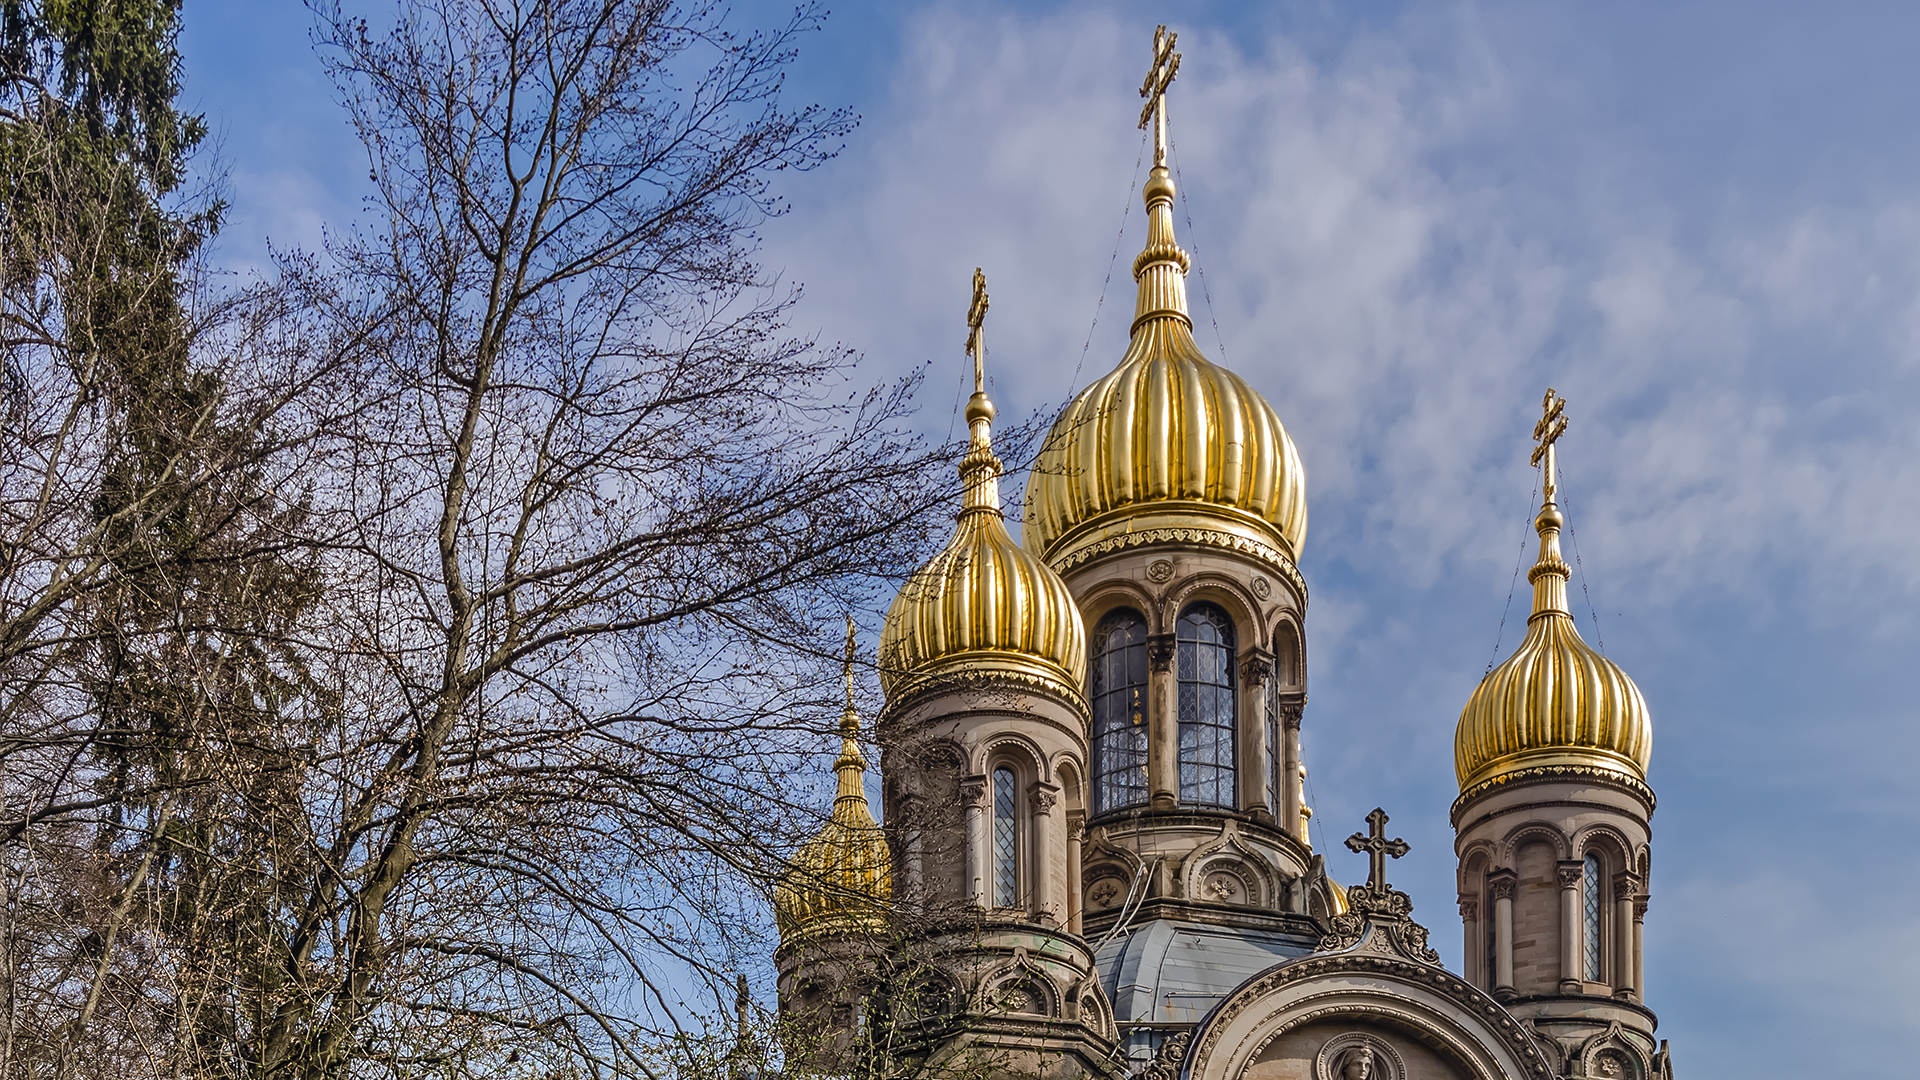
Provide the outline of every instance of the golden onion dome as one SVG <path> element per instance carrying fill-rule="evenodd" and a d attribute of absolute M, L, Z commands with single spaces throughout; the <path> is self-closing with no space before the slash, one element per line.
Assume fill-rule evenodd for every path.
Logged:
<path fill-rule="evenodd" d="M 892 861 L 887 838 L 868 807 L 862 780 L 866 765 L 857 741 L 858 717 L 852 704 L 853 623 L 848 619 L 845 673 L 847 701 L 841 724 L 842 750 L 834 765 L 839 787 L 830 815 L 817 834 L 798 850 L 774 890 L 775 920 L 783 945 L 805 939 L 884 931 L 891 892 Z"/>
<path fill-rule="evenodd" d="M 1549 391 L 1546 417 L 1535 430 L 1543 442 L 1534 459 L 1546 461 L 1545 500 L 1534 525 L 1540 538 L 1539 556 L 1528 577 L 1535 593 L 1526 635 L 1513 654 L 1485 676 L 1462 711 L 1455 738 L 1456 773 L 1464 796 L 1520 778 L 1576 775 L 1611 777 L 1644 791 L 1652 741 L 1651 713 L 1639 689 L 1620 667 L 1584 643 L 1568 607 L 1566 589 L 1570 571 L 1562 556 L 1558 537 L 1565 520 L 1553 500 L 1553 441 L 1565 428 L 1563 401 Z"/>
<path fill-rule="evenodd" d="M 1146 246 L 1133 263 L 1138 294 L 1130 344 L 1118 367 L 1080 392 L 1056 421 L 1029 475 L 1022 543 L 1060 569 L 1117 545 L 1159 539 L 1197 540 L 1253 551 L 1292 565 L 1301 553 L 1307 522 L 1304 469 L 1294 445 L 1271 406 L 1238 375 L 1205 359 L 1194 339 L 1184 288 L 1189 258 L 1176 242 L 1172 219 L 1174 187 L 1162 160 L 1154 166 L 1144 192 L 1150 225 Z"/>
<path fill-rule="evenodd" d="M 997 484 L 1004 467 L 992 451 L 990 425 L 995 411 L 985 392 L 983 319 L 987 303 L 983 276 L 976 270 L 968 349 L 973 356 L 976 388 L 966 409 L 971 444 L 958 469 L 966 491 L 954 535 L 940 552 L 911 576 L 890 607 L 879 644 L 882 688 L 895 699 L 939 679 L 1010 678 L 1051 689 L 1078 700 L 1086 661 L 1085 631 L 1080 614 L 1064 582 L 1043 561 L 1016 545 L 1005 528 Z"/>

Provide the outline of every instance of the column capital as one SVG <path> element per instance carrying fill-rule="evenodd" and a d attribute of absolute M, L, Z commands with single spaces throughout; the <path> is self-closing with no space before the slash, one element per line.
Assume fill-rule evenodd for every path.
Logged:
<path fill-rule="evenodd" d="M 988 787 L 988 780 L 985 774 L 961 778 L 958 787 L 963 805 L 971 808 L 985 806 Z"/>
<path fill-rule="evenodd" d="M 1257 693 L 1268 682 L 1274 671 L 1274 664 L 1271 655 L 1257 646 L 1245 653 L 1241 660 L 1240 671 L 1244 685 Z"/>
<path fill-rule="evenodd" d="M 1460 896 L 1458 899 L 1460 914 L 1463 920 L 1469 922 L 1477 921 L 1479 917 L 1479 901 L 1478 897 Z"/>
<path fill-rule="evenodd" d="M 1614 876 L 1613 883 L 1613 896 L 1616 901 L 1632 900 L 1641 890 L 1641 882 L 1636 876 L 1628 873 L 1622 873 Z"/>
<path fill-rule="evenodd" d="M 1488 876 L 1488 885 L 1490 896 L 1496 901 L 1504 899 L 1509 900 L 1513 898 L 1517 882 L 1517 875 L 1512 869 L 1502 869 L 1491 872 Z"/>
<path fill-rule="evenodd" d="M 1172 634 L 1151 635 L 1147 639 L 1147 646 L 1150 668 L 1157 672 L 1167 672 L 1171 670 L 1176 649 L 1176 637 Z"/>
<path fill-rule="evenodd" d="M 1556 865 L 1557 877 L 1559 885 L 1563 890 L 1575 888 L 1579 886 L 1584 876 L 1584 862 L 1579 860 L 1560 861 Z"/>
<path fill-rule="evenodd" d="M 1050 814 L 1055 805 L 1059 802 L 1059 787 L 1036 782 L 1029 791 L 1030 806 L 1036 815 Z"/>

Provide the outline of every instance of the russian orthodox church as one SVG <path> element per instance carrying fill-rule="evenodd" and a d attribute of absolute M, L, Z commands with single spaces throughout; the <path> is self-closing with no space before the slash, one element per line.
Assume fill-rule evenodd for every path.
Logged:
<path fill-rule="evenodd" d="M 885 826 L 870 814 L 850 678 L 832 816 L 776 890 L 778 986 L 790 1069 L 879 1076 L 1087 1077 L 1159 1080 L 1545 1080 L 1564 1076 L 1671 1080 L 1666 1047 L 1642 998 L 1642 925 L 1649 889 L 1649 709 L 1631 679 L 1582 640 L 1568 606 L 1553 461 L 1565 403 L 1549 390 L 1533 454 L 1544 475 L 1527 637 L 1467 700 L 1456 729 L 1458 898 L 1466 971 L 1447 971 L 1386 868 L 1406 850 L 1377 809 L 1346 844 L 1370 857 L 1369 880 L 1343 888 L 1309 842 L 1299 735 L 1306 718 L 1308 585 L 1299 568 L 1307 521 L 1303 463 L 1272 405 L 1241 377 L 1207 359 L 1194 339 L 1165 153 L 1166 91 L 1180 60 L 1162 27 L 1141 122 L 1154 128 L 1146 245 L 1133 262 L 1137 300 L 1126 354 L 1062 411 L 1029 474 L 1020 542 L 1005 528 L 984 372 L 987 295 L 977 270 L 968 345 L 974 369 L 962 505 L 951 541 L 901 589 L 885 619 L 877 663 L 886 704 L 877 721 Z"/>

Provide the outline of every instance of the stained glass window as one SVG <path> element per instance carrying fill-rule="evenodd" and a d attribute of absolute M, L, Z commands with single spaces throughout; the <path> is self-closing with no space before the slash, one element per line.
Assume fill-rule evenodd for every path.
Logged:
<path fill-rule="evenodd" d="M 1601 928 L 1602 915 L 1601 864 L 1597 855 L 1590 853 L 1585 856 L 1583 870 L 1584 929 L 1583 938 L 1584 960 L 1584 979 L 1598 982 L 1602 979 L 1601 964 L 1602 953 Z"/>
<path fill-rule="evenodd" d="M 1095 813 L 1146 803 L 1148 739 L 1147 712 L 1148 674 L 1145 619 L 1130 609 L 1119 609 L 1103 618 L 1095 629 L 1089 683 L 1093 713 L 1092 751 Z"/>
<path fill-rule="evenodd" d="M 1013 770 L 1002 767 L 993 772 L 993 839 L 994 867 L 994 906 L 1003 908 L 1016 906 L 1018 898 L 1018 843 L 1015 782 Z"/>
<path fill-rule="evenodd" d="M 1194 604 L 1182 612 L 1176 627 L 1177 648 L 1179 769 L 1180 799 L 1183 803 L 1231 807 L 1235 804 L 1235 743 L 1236 717 L 1233 626 L 1225 612 L 1212 604 Z"/>

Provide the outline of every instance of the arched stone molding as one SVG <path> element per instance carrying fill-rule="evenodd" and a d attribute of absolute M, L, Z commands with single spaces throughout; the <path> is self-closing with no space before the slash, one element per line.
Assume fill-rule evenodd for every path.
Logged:
<path fill-rule="evenodd" d="M 1587 825 L 1576 832 L 1571 841 L 1572 858 L 1582 858 L 1590 851 L 1600 853 L 1603 865 L 1609 874 L 1630 873 L 1633 865 L 1632 855 L 1633 845 L 1622 831 L 1609 823 L 1602 822 Z"/>
<path fill-rule="evenodd" d="M 1649 1080 L 1650 1047 L 1644 1047 L 1631 1037 L 1618 1021 L 1613 1021 L 1606 1030 L 1587 1039 L 1569 1058 L 1579 1063 L 1583 1075 L 1601 1080 Z"/>
<path fill-rule="evenodd" d="M 1049 763 L 1050 773 L 1061 790 L 1066 810 L 1070 812 L 1084 812 L 1088 805 L 1088 793 L 1085 786 L 1086 767 L 1075 753 L 1064 751 L 1054 755 Z"/>
<path fill-rule="evenodd" d="M 992 966 L 981 975 L 974 1005 L 978 1011 L 989 1014 L 1004 1012 L 1023 1013 L 1057 1019 L 1064 1018 L 1062 989 L 1045 968 L 1035 962 L 1024 947 L 1016 947 L 1010 958 Z M 1033 1007 L 1024 1007 L 1013 999 L 1015 994 L 1031 998 Z"/>
<path fill-rule="evenodd" d="M 988 774 L 993 765 L 1011 760 L 1016 761 L 1028 782 L 1053 783 L 1052 773 L 1048 766 L 1047 755 L 1035 740 L 1021 732 L 1000 730 L 981 738 L 972 756 L 975 774 Z"/>
<path fill-rule="evenodd" d="M 1564 861 L 1570 858 L 1571 845 L 1567 836 L 1557 825 L 1547 821 L 1531 820 L 1514 826 L 1501 839 L 1502 850 L 1500 861 L 1506 868 L 1513 865 L 1520 847 L 1529 841 L 1538 840 L 1550 844 L 1555 850 L 1557 860 Z"/>
<path fill-rule="evenodd" d="M 1499 848 L 1489 840 L 1481 839 L 1473 842 L 1460 852 L 1457 876 L 1458 891 L 1464 894 L 1479 888 L 1479 884 L 1470 880 L 1470 875 L 1475 874 L 1482 878 L 1493 869 L 1500 853 Z"/>
<path fill-rule="evenodd" d="M 1187 1056 L 1181 1080 L 1238 1080 L 1276 1039 L 1303 1025 L 1346 1021 L 1403 1033 L 1441 1056 L 1451 1066 L 1476 1080 L 1550 1080 L 1554 1065 L 1530 1032 L 1488 996 L 1441 968 L 1389 956 L 1357 954 L 1317 954 L 1277 966 L 1249 980 L 1222 1002 L 1202 1025 Z"/>
<path fill-rule="evenodd" d="M 1274 676 L 1282 692 L 1303 692 L 1306 686 L 1306 670 L 1305 637 L 1291 611 L 1284 610 L 1275 621 L 1270 636 L 1275 667 Z"/>
<path fill-rule="evenodd" d="M 1143 893 L 1150 890 L 1154 876 L 1148 862 L 1132 850 L 1114 845 L 1107 838 L 1104 830 L 1096 828 L 1090 831 L 1083 848 L 1083 880 L 1085 901 L 1089 912 L 1096 914 L 1119 909 L 1126 901 L 1129 894 L 1137 890 Z"/>
<path fill-rule="evenodd" d="M 1261 646 L 1267 640 L 1269 628 L 1259 614 L 1260 604 L 1244 584 L 1227 575 L 1209 570 L 1179 581 L 1167 592 L 1164 603 L 1164 621 L 1168 632 L 1172 632 L 1182 611 L 1192 603 L 1209 602 L 1221 607 L 1234 622 L 1239 649 L 1243 652 L 1250 647 Z"/>
<path fill-rule="evenodd" d="M 1114 611 L 1123 608 L 1135 610 L 1146 620 L 1149 635 L 1169 632 L 1168 620 L 1164 615 L 1160 598 L 1134 581 L 1122 578 L 1101 580 L 1075 601 L 1088 634 L 1090 651 L 1092 632 L 1099 622 Z"/>
<path fill-rule="evenodd" d="M 1186 897 L 1202 900 L 1270 909 L 1277 907 L 1277 898 L 1285 883 L 1281 874 L 1264 852 L 1247 842 L 1240 834 L 1237 823 L 1229 818 L 1224 824 L 1219 838 L 1196 848 L 1182 860 L 1177 876 Z"/>
<path fill-rule="evenodd" d="M 1075 982 L 1067 991 L 1067 999 L 1076 1011 L 1070 1019 L 1077 1018 L 1081 1024 L 1109 1038 L 1117 1039 L 1118 1035 L 1108 1003 L 1096 978 L 1088 976 Z"/>

